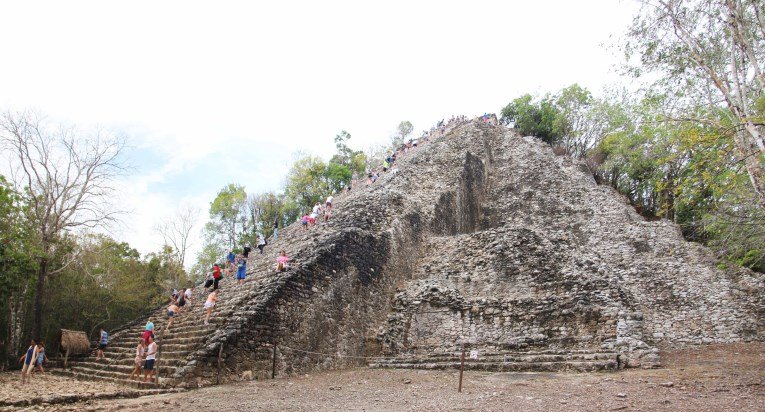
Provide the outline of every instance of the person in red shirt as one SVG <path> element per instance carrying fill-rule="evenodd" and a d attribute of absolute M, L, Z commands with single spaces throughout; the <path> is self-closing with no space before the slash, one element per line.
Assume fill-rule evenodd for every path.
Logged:
<path fill-rule="evenodd" d="M 211 286 L 213 286 L 213 290 L 217 290 L 219 281 L 223 278 L 220 266 L 214 263 L 212 271 L 208 273 L 208 277 L 204 285 L 204 289 L 208 289 Z"/>

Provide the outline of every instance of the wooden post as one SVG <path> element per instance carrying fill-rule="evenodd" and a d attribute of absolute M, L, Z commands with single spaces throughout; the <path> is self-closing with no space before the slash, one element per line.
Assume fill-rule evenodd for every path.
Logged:
<path fill-rule="evenodd" d="M 224 346 L 222 342 L 219 348 L 219 352 L 217 362 L 217 367 L 216 384 L 220 384 L 220 376 L 221 364 L 223 348 Z"/>
<path fill-rule="evenodd" d="M 64 370 L 68 369 L 67 368 L 68 357 L 70 352 L 70 349 L 68 345 L 67 348 L 64 360 Z"/>
<path fill-rule="evenodd" d="M 160 365 L 159 361 L 162 350 L 163 340 L 165 329 L 160 332 L 159 338 L 159 342 L 157 344 L 157 350 L 155 356 L 155 375 L 154 377 L 156 385 L 159 386 L 160 369 Z"/>
<path fill-rule="evenodd" d="M 463 343 L 460 361 L 459 385 L 458 390 L 461 394 L 462 389 L 463 375 L 464 368 L 465 352 L 465 348 Z"/>
<path fill-rule="evenodd" d="M 276 355 L 277 348 L 276 344 L 272 344 L 273 348 L 272 367 L 272 379 L 275 379 L 276 367 L 276 359 L 277 353 Z"/>

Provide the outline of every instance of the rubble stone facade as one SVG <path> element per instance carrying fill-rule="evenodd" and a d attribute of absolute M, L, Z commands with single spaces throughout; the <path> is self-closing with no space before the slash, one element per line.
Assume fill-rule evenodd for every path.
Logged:
<path fill-rule="evenodd" d="M 645 221 L 611 187 L 597 185 L 584 165 L 564 156 L 556 156 L 549 147 L 535 139 L 518 136 L 513 130 L 482 123 L 469 123 L 400 157 L 396 168 L 371 185 L 355 186 L 352 192 L 336 196 L 332 222 L 304 230 L 297 224 L 285 229 L 267 248 L 267 255 L 253 257 L 251 279 L 241 288 L 224 283 L 220 299 L 225 307 L 215 325 L 187 347 L 178 366 L 170 372 L 171 384 L 207 384 L 237 379 L 250 370 L 257 377 L 269 377 L 274 360 L 272 344 L 276 344 L 276 373 L 287 374 L 367 364 L 378 367 L 442 368 L 456 366 L 463 347 L 479 350 L 479 359 L 469 363 L 468 368 L 495 370 L 597 370 L 636 366 L 651 367 L 660 363 L 660 349 L 668 346 L 761 339 L 765 330 L 765 300 L 762 275 L 740 268 L 719 269 L 716 259 L 702 246 L 684 240 L 677 226 L 668 221 Z M 280 249 L 286 249 L 294 266 L 285 273 L 274 273 L 273 262 Z"/>

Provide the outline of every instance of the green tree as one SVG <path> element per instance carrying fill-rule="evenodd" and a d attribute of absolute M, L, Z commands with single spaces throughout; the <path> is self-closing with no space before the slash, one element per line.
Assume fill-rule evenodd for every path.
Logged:
<path fill-rule="evenodd" d="M 247 210 L 249 221 L 248 227 L 250 230 L 247 236 L 246 241 L 251 244 L 256 244 L 258 233 L 267 238 L 271 236 L 273 232 L 273 223 L 278 220 L 280 227 L 289 222 L 283 221 L 284 209 L 284 202 L 282 197 L 272 192 L 267 192 L 261 194 L 249 195 L 247 202 Z"/>
<path fill-rule="evenodd" d="M 295 217 L 309 210 L 315 203 L 320 202 L 331 192 L 330 185 L 327 176 L 328 165 L 320 158 L 316 156 L 304 156 L 296 161 L 289 170 L 285 190 L 285 204 L 290 207 L 290 215 Z"/>
<path fill-rule="evenodd" d="M 206 273 L 211 270 L 212 266 L 216 263 L 222 263 L 221 260 L 226 253 L 226 249 L 225 246 L 217 242 L 212 241 L 205 237 L 205 241 L 199 253 L 198 251 L 196 262 L 192 267 L 190 271 L 190 278 L 194 284 L 198 283 L 204 279 L 205 279 Z"/>
<path fill-rule="evenodd" d="M 22 197 L 4 177 L 0 174 L 0 274 L 0 319 L 5 327 L 0 329 L 0 340 L 5 343 L 4 348 L 4 364 L 15 363 L 16 353 L 22 341 L 24 330 L 30 293 L 33 289 L 34 273 L 37 269 L 36 262 L 31 254 L 32 229 L 26 220 L 25 205 Z"/>
<path fill-rule="evenodd" d="M 230 183 L 220 190 L 215 198 L 211 203 L 209 211 L 210 219 L 205 226 L 205 231 L 209 241 L 218 243 L 225 248 L 236 248 L 237 244 L 241 241 L 246 228 L 247 220 L 246 210 L 247 194 L 244 187 L 238 184 Z"/>
<path fill-rule="evenodd" d="M 329 163 L 339 165 L 345 166 L 352 175 L 360 176 L 364 174 L 366 170 L 366 164 L 367 158 L 363 151 L 351 149 L 347 144 L 351 137 L 349 133 L 343 130 L 334 139 L 336 146 L 336 153 L 331 159 Z M 341 173 L 338 171 L 334 171 L 328 174 L 337 176 Z"/>
<path fill-rule="evenodd" d="M 733 136 L 737 155 L 745 166 L 754 192 L 761 207 L 765 208 L 765 147 L 762 111 L 757 111 L 765 95 L 765 20 L 762 2 L 738 0 L 643 0 L 641 9 L 630 29 L 624 49 L 631 73 L 638 76 L 648 73 L 659 79 L 654 86 L 671 95 L 679 118 L 705 123 L 714 121 L 718 129 L 727 124 L 735 132 Z M 690 119 L 688 114 L 701 115 L 705 117 Z M 720 107 L 725 109 L 722 117 L 718 116 Z"/>
<path fill-rule="evenodd" d="M 566 154 L 576 158 L 581 158 L 596 144 L 599 136 L 593 134 L 600 131 L 593 122 L 597 120 L 597 117 L 593 117 L 590 113 L 595 102 L 590 92 L 577 84 L 575 84 L 561 90 L 554 98 L 555 107 L 558 112 L 553 121 L 553 129 L 555 134 L 560 136 L 559 145 L 565 149 Z"/>
<path fill-rule="evenodd" d="M 400 147 L 406 140 L 407 137 L 411 134 L 413 130 L 413 126 L 411 122 L 406 120 L 400 122 L 396 129 L 396 133 L 393 137 L 391 142 L 393 147 L 396 148 Z"/>
<path fill-rule="evenodd" d="M 51 279 L 51 288 L 46 308 L 43 337 L 52 342 L 61 328 L 84 330 L 94 339 L 99 327 L 109 330 L 133 319 L 158 305 L 166 302 L 169 288 L 186 285 L 185 273 L 179 267 L 173 250 L 169 248 L 148 255 L 144 261 L 138 252 L 127 244 L 103 235 L 91 234 L 68 239 L 68 247 L 76 251 L 77 258 L 57 276 Z"/>
<path fill-rule="evenodd" d="M 549 144 L 554 145 L 558 143 L 561 137 L 560 129 L 562 125 L 559 119 L 560 115 L 559 111 L 556 107 L 553 99 L 548 95 L 538 101 L 534 101 L 534 99 L 529 93 L 514 100 L 502 109 L 501 114 L 501 122 L 504 124 L 514 124 L 514 127 L 522 134 L 536 137 Z"/>

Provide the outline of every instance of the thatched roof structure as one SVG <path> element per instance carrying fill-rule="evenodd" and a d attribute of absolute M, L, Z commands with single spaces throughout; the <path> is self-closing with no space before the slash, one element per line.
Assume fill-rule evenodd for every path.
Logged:
<path fill-rule="evenodd" d="M 61 329 L 61 349 L 63 353 L 69 350 L 70 355 L 79 355 L 86 354 L 90 348 L 90 342 L 85 332 L 71 330 Z"/>

